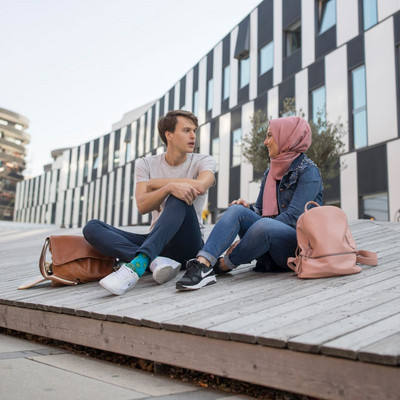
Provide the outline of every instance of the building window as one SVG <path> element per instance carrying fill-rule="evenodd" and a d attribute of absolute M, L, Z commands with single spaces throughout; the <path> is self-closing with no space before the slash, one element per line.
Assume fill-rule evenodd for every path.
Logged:
<path fill-rule="evenodd" d="M 265 73 L 273 68 L 274 57 L 273 50 L 273 41 L 271 41 L 260 49 L 259 53 L 260 65 L 259 75 L 261 75 Z"/>
<path fill-rule="evenodd" d="M 377 1 L 375 0 L 363 0 L 363 20 L 364 30 L 366 30 L 373 26 L 378 23 L 377 22 Z"/>
<path fill-rule="evenodd" d="M 230 94 L 230 65 L 228 65 L 224 67 L 223 74 L 223 100 L 225 100 L 229 98 Z"/>
<path fill-rule="evenodd" d="M 363 65 L 351 71 L 352 89 L 352 123 L 354 142 L 354 148 L 359 148 L 367 146 L 367 121 L 366 98 L 366 87 L 365 66 Z"/>
<path fill-rule="evenodd" d="M 212 109 L 213 103 L 213 80 L 212 78 L 208 80 L 207 85 L 207 111 L 213 110 Z"/>
<path fill-rule="evenodd" d="M 220 139 L 218 138 L 216 138 L 212 140 L 211 149 L 211 153 L 212 157 L 216 160 L 216 168 L 217 172 L 219 168 L 220 144 Z"/>
<path fill-rule="evenodd" d="M 318 34 L 322 34 L 332 27 L 336 25 L 336 0 L 317 0 L 318 22 Z"/>
<path fill-rule="evenodd" d="M 0 124 L 2 125 L 6 125 L 4 126 L 8 125 L 8 121 L 6 121 L 2 119 L 0 119 Z"/>
<path fill-rule="evenodd" d="M 250 76 L 250 58 L 248 57 L 249 58 L 239 60 L 240 64 L 239 66 L 240 70 L 240 90 L 249 84 Z"/>
<path fill-rule="evenodd" d="M 198 90 L 196 90 L 193 95 L 193 114 L 197 116 L 198 114 L 198 97 L 199 95 Z"/>
<path fill-rule="evenodd" d="M 126 144 L 125 161 L 126 163 L 130 161 L 131 161 L 131 156 L 132 144 L 131 142 L 127 142 Z"/>
<path fill-rule="evenodd" d="M 288 28 L 285 32 L 285 56 L 287 57 L 291 55 L 292 53 L 301 48 L 301 24 L 300 20 L 299 20 Z"/>
<path fill-rule="evenodd" d="M 241 128 L 234 130 L 232 134 L 232 167 L 237 166 L 241 164 L 242 144 L 242 132 Z"/>
<path fill-rule="evenodd" d="M 99 158 L 98 154 L 97 154 L 93 156 L 94 161 L 93 164 L 93 170 L 97 169 L 99 165 Z"/>
<path fill-rule="evenodd" d="M 312 120 L 315 125 L 319 125 L 321 130 L 326 120 L 326 95 L 325 86 L 321 86 L 311 92 L 312 110 Z M 318 123 L 321 122 L 321 124 Z"/>
<path fill-rule="evenodd" d="M 373 194 L 375 195 L 364 196 L 361 198 L 362 206 L 362 211 L 363 215 L 360 217 L 363 219 L 371 219 L 381 221 L 389 221 L 388 197 L 387 193 Z"/>

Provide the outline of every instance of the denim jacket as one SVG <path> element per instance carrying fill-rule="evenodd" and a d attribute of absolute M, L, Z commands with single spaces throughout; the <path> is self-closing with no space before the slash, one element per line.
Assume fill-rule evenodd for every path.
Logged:
<path fill-rule="evenodd" d="M 322 194 L 323 188 L 322 179 L 318 167 L 303 152 L 292 162 L 287 172 L 282 178 L 277 187 L 277 197 L 279 213 L 275 219 L 295 228 L 297 220 L 304 211 L 304 207 L 307 202 L 313 200 L 322 206 Z M 264 174 L 256 204 L 251 208 L 260 215 L 262 215 L 262 210 L 264 187 L 269 172 L 269 168 Z"/>

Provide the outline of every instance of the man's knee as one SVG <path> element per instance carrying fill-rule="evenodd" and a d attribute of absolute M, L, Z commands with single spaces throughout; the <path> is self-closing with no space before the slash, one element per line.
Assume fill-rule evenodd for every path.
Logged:
<path fill-rule="evenodd" d="M 97 231 L 101 224 L 101 221 L 97 220 L 98 219 L 93 219 L 86 223 L 86 224 L 83 228 L 82 233 L 83 231 L 83 236 L 88 239 L 88 238 L 93 237 L 93 234 Z"/>

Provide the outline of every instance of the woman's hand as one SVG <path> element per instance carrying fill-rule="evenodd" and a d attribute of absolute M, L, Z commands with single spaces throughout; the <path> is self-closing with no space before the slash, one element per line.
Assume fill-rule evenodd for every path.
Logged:
<path fill-rule="evenodd" d="M 246 201 L 243 199 L 239 198 L 239 199 L 233 201 L 228 205 L 230 206 L 235 204 L 245 206 L 243 207 L 249 208 L 250 206 L 250 204 Z"/>

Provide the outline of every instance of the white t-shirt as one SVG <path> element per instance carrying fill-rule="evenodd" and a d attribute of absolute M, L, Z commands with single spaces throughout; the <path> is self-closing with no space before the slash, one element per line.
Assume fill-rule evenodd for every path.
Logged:
<path fill-rule="evenodd" d="M 186 161 L 178 166 L 170 166 L 165 159 L 165 153 L 161 154 L 142 158 L 137 161 L 135 169 L 136 173 L 136 183 L 149 181 L 151 179 L 180 178 L 196 179 L 201 172 L 208 170 L 215 174 L 216 166 L 216 162 L 213 156 L 194 153 L 188 153 Z M 193 204 L 199 221 L 200 229 L 203 229 L 202 219 L 201 216 L 205 201 L 206 195 L 200 195 L 194 200 Z M 151 230 L 165 207 L 166 198 L 160 206 L 161 211 L 160 212 L 156 210 L 152 211 L 152 219 L 150 229 Z"/>

